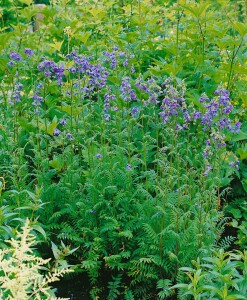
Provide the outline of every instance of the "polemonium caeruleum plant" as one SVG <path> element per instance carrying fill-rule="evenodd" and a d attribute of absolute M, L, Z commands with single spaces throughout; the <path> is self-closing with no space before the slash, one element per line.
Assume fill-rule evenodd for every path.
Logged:
<path fill-rule="evenodd" d="M 145 78 L 133 71 L 131 55 L 116 48 L 95 58 L 71 52 L 63 59 L 50 60 L 44 57 L 36 63 L 35 54 L 24 49 L 24 53 L 11 52 L 4 80 L 4 112 L 9 118 L 0 121 L 7 128 L 13 128 L 13 134 L 5 137 L 4 152 L 9 166 L 14 176 L 7 176 L 9 188 L 16 182 L 32 191 L 37 186 L 43 186 L 42 201 L 49 201 L 40 217 L 51 239 L 55 232 L 59 238 L 79 248 L 76 255 L 81 271 L 86 271 L 91 282 L 89 290 L 92 298 L 108 296 L 110 300 L 121 294 L 143 299 L 155 294 L 157 280 L 176 280 L 179 268 L 216 243 L 220 236 L 222 228 L 216 225 L 220 217 L 222 178 L 224 170 L 221 157 L 225 155 L 226 138 L 240 129 L 240 122 L 233 123 L 229 116 L 232 109 L 228 91 L 221 85 L 212 96 L 202 95 L 196 105 L 186 100 L 186 89 L 183 82 L 171 77 L 152 76 Z M 30 173 L 24 177 L 18 170 L 25 167 Z M 107 274 L 107 283 L 101 281 L 103 274 Z M 26 71 L 27 61 L 32 68 Z M 237 159 L 231 168 L 238 165 Z M 9 156 L 11 150 L 15 155 Z"/>

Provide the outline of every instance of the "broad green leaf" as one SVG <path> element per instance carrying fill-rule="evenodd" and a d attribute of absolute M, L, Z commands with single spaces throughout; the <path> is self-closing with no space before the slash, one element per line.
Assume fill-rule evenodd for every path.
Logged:
<path fill-rule="evenodd" d="M 44 230 L 41 226 L 36 224 L 32 224 L 32 228 L 42 234 L 45 239 L 46 239 L 46 234 Z"/>
<path fill-rule="evenodd" d="M 65 105 L 67 106 L 58 106 L 58 108 L 59 108 L 63 111 L 67 113 L 71 116 L 78 116 L 82 111 L 82 109 L 80 108 L 72 107 L 69 105 Z"/>
<path fill-rule="evenodd" d="M 20 117 L 19 119 L 18 117 L 18 122 L 20 126 L 28 132 L 33 132 L 35 131 L 35 127 L 34 124 L 33 124 L 29 122 L 28 121 L 26 118 Z"/>
<path fill-rule="evenodd" d="M 200 3 L 196 5 L 191 5 L 189 6 L 180 4 L 179 2 L 180 7 L 181 6 L 187 10 L 190 11 L 193 16 L 198 19 L 204 14 L 205 14 L 206 11 L 210 5 L 209 3 L 203 2 L 205 3 Z"/>
<path fill-rule="evenodd" d="M 242 214 L 240 210 L 235 208 L 231 208 L 230 207 L 229 212 L 233 214 L 234 218 L 237 219 L 241 218 Z"/>
<path fill-rule="evenodd" d="M 171 287 L 171 289 L 180 288 L 186 288 L 187 289 L 188 288 L 188 284 L 184 284 L 180 283 L 182 284 L 177 284 Z"/>
<path fill-rule="evenodd" d="M 78 39 L 79 40 L 85 44 L 87 44 L 87 42 L 91 34 L 91 32 L 82 32 L 74 34 L 74 38 Z"/>
<path fill-rule="evenodd" d="M 58 259 L 59 257 L 58 253 L 59 251 L 58 247 L 51 241 L 53 256 L 54 254 L 55 259 Z"/>
<path fill-rule="evenodd" d="M 58 122 L 57 121 L 56 115 L 53 120 L 47 127 L 47 133 L 52 136 L 54 132 L 54 130 L 57 126 Z"/>
<path fill-rule="evenodd" d="M 234 142 L 247 140 L 247 134 L 241 131 L 241 132 L 238 133 L 234 135 L 231 139 L 233 142 L 234 140 Z"/>
<path fill-rule="evenodd" d="M 232 25 L 239 33 L 241 36 L 242 37 L 244 38 L 247 34 L 247 24 L 245 23 L 238 22 L 234 22 Z"/>
<path fill-rule="evenodd" d="M 33 3 L 33 0 L 20 0 L 18 1 L 29 6 L 30 5 Z"/>
<path fill-rule="evenodd" d="M 240 156 L 241 161 L 242 160 L 247 159 L 247 145 L 244 145 L 246 146 L 242 148 L 238 148 L 237 151 Z"/>
<path fill-rule="evenodd" d="M 49 165 L 53 168 L 60 172 L 64 167 L 64 163 L 63 159 L 59 157 L 55 157 L 53 160 L 49 161 Z"/>
<path fill-rule="evenodd" d="M 49 46 L 58 51 L 60 51 L 63 43 L 63 40 L 62 42 L 56 41 L 55 40 L 53 44 L 48 43 Z"/>

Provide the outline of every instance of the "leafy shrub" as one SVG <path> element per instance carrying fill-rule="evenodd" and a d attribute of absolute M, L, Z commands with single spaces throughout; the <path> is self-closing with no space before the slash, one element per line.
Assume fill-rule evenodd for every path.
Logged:
<path fill-rule="evenodd" d="M 227 300 L 242 299 L 246 299 L 247 289 L 247 255 L 246 251 L 225 252 L 222 248 L 213 252 L 212 256 L 201 259 L 206 262 L 204 264 L 198 258 L 197 261 L 193 261 L 195 268 L 184 267 L 179 269 L 187 274 L 190 281 L 189 283 L 180 283 L 172 287 L 173 289 L 178 288 L 184 290 L 185 288 L 185 292 L 182 292 L 179 299 L 197 299 L 195 300 L 204 299 L 223 299 Z M 188 297 L 189 294 L 193 297 Z"/>

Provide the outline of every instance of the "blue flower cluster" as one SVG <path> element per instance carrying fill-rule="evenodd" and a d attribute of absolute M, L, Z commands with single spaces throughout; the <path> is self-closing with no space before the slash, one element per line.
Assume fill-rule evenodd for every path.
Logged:
<path fill-rule="evenodd" d="M 149 79 L 146 81 L 144 80 L 142 75 L 139 75 L 139 76 L 135 82 L 135 87 L 141 91 L 143 91 L 147 94 L 147 98 L 149 98 L 144 102 L 144 106 L 148 106 L 150 104 L 156 105 L 157 104 L 160 102 L 159 99 L 163 92 L 160 86 L 161 85 L 158 85 L 156 80 L 153 77 Z"/>
<path fill-rule="evenodd" d="M 212 99 L 208 98 L 205 94 L 199 99 L 200 101 L 203 105 L 205 109 L 205 111 L 201 119 L 201 124 L 204 125 L 203 130 L 205 130 L 212 127 L 213 126 L 219 126 L 220 129 L 227 129 L 233 132 L 237 132 L 239 129 L 239 123 L 232 127 L 229 118 L 227 117 L 230 113 L 232 110 L 232 105 L 230 102 L 229 91 L 225 90 L 227 89 L 220 88 L 215 91 L 215 95 Z"/>
<path fill-rule="evenodd" d="M 21 61 L 22 59 L 22 57 L 19 53 L 15 52 L 11 51 L 13 52 L 10 52 L 10 59 L 14 61 Z"/>
<path fill-rule="evenodd" d="M 35 106 L 40 106 L 43 99 L 43 97 L 41 95 L 41 89 L 43 88 L 43 84 L 41 83 L 40 82 L 37 86 L 37 87 L 33 96 L 33 100 L 35 100 L 31 103 Z"/>
<path fill-rule="evenodd" d="M 121 65 L 126 68 L 129 64 L 130 60 L 135 56 L 133 55 L 129 55 L 127 52 L 123 51 L 119 51 L 118 47 L 114 46 L 112 51 L 103 51 L 102 56 L 103 54 L 103 62 L 107 64 L 107 66 L 108 64 L 110 69 L 115 69 L 119 66 L 117 65 Z M 132 65 L 131 70 L 131 72 L 134 73 L 135 71 L 134 67 Z"/>
<path fill-rule="evenodd" d="M 178 130 L 182 130 L 188 127 L 188 122 L 192 121 L 192 117 L 188 109 L 187 104 L 184 97 L 185 89 L 185 88 L 182 82 L 179 88 L 174 87 L 170 78 L 169 78 L 163 82 L 161 86 L 163 87 L 163 93 L 164 97 L 163 99 L 160 107 L 161 111 L 159 114 L 162 118 L 164 124 L 168 123 L 172 117 L 176 117 L 176 121 L 177 120 L 181 119 L 181 123 L 177 123 L 176 125 L 176 129 Z"/>
<path fill-rule="evenodd" d="M 134 89 L 132 89 L 131 84 L 131 78 L 127 76 L 126 76 L 122 78 L 121 87 L 120 85 L 120 90 L 121 94 L 120 95 L 123 100 L 127 102 L 128 101 L 136 101 L 137 99 L 137 97 L 135 93 Z"/>
<path fill-rule="evenodd" d="M 23 58 L 20 53 L 12 51 L 11 51 L 9 56 L 11 60 L 6 64 L 11 67 L 15 66 L 16 62 L 19 62 L 23 60 Z M 30 57 L 34 55 L 34 54 L 33 50 L 29 49 L 30 48 L 25 48 L 24 51 L 24 55 L 25 53 L 27 57 Z"/>
<path fill-rule="evenodd" d="M 86 94 L 103 88 L 106 84 L 107 79 L 109 75 L 109 73 L 101 64 L 97 64 L 95 65 L 91 63 L 91 57 L 87 57 L 85 56 L 79 55 L 75 52 L 72 52 L 66 56 L 66 58 L 71 60 L 74 62 L 74 66 L 73 66 L 68 69 L 72 74 L 76 74 L 80 76 L 83 88 L 80 91 Z"/>
<path fill-rule="evenodd" d="M 15 84 L 14 90 L 12 95 L 13 101 L 10 102 L 10 104 L 12 104 L 20 102 L 21 100 L 20 95 L 21 97 L 21 92 L 24 86 L 23 85 L 23 84 L 18 81 Z"/>
<path fill-rule="evenodd" d="M 116 100 L 116 97 L 111 91 L 109 87 L 108 88 L 108 92 L 104 94 L 104 119 L 107 121 L 111 120 L 110 119 L 110 115 L 109 111 L 111 107 L 111 106 L 110 102 L 114 100 L 115 98 Z"/>
<path fill-rule="evenodd" d="M 66 127 L 67 123 L 67 119 L 65 118 L 61 118 L 63 119 L 60 119 L 59 123 L 62 127 Z M 57 137 L 58 136 L 61 134 L 61 130 L 57 128 L 55 128 L 53 132 L 53 135 Z M 68 140 L 72 140 L 74 137 L 72 133 L 68 132 L 65 135 L 65 136 Z"/>
<path fill-rule="evenodd" d="M 91 104 L 93 97 L 99 101 L 102 99 L 102 118 L 108 122 L 111 120 L 111 111 L 118 111 L 120 106 L 128 112 L 135 120 L 142 114 L 141 110 L 150 105 L 155 114 L 160 116 L 164 124 L 172 124 L 171 128 L 177 131 L 183 131 L 189 129 L 191 124 L 199 126 L 205 132 L 206 144 L 202 154 L 205 160 L 206 169 L 204 175 L 206 176 L 212 168 L 208 162 L 215 150 L 226 146 L 224 132 L 229 131 L 236 134 L 240 129 L 241 122 L 232 123 L 229 116 L 233 108 L 230 99 L 229 91 L 221 87 L 218 88 L 211 99 L 205 94 L 200 97 L 201 109 L 195 109 L 194 104 L 188 104 L 185 95 L 186 90 L 183 82 L 170 77 L 162 82 L 160 78 L 152 77 L 145 80 L 141 74 L 135 79 L 125 74 L 128 74 L 135 71 L 133 66 L 129 68 L 128 73 L 124 72 L 121 79 L 121 83 L 118 87 L 119 95 L 117 92 L 113 93 L 113 88 L 109 85 L 107 81 L 112 70 L 118 67 L 119 62 L 125 67 L 127 67 L 132 57 L 126 51 L 119 51 L 115 46 L 111 52 L 104 51 L 98 61 L 94 63 L 92 57 L 78 54 L 74 51 L 65 56 L 69 62 L 63 62 L 57 63 L 51 60 L 43 59 L 37 66 L 38 70 L 44 78 L 44 82 L 38 82 L 33 97 L 33 106 L 41 106 L 43 99 L 42 90 L 47 81 L 55 81 L 60 88 L 59 90 L 65 95 L 77 96 L 76 101 L 89 100 Z M 20 101 L 21 90 L 23 89 L 23 85 L 17 80 L 14 88 L 13 97 L 15 103 Z M 22 61 L 23 57 L 18 52 L 11 52 L 10 57 L 9 66 L 13 66 L 18 62 Z M 29 58 L 35 53 L 27 47 L 24 51 L 24 57 Z M 54 128 L 54 136 L 59 136 L 62 129 Z M 66 126 L 66 118 L 59 121 L 61 126 Z M 74 138 L 72 132 L 65 135 L 69 140 Z M 72 82 L 68 90 L 68 80 Z M 139 97 L 141 104 L 137 103 Z M 233 163 L 237 168 L 238 164 Z"/>
<path fill-rule="evenodd" d="M 61 85 L 64 73 L 64 67 L 62 66 L 60 66 L 53 61 L 49 60 L 44 60 L 38 64 L 38 70 L 43 72 L 44 76 L 47 77 L 56 79 L 58 85 Z"/>

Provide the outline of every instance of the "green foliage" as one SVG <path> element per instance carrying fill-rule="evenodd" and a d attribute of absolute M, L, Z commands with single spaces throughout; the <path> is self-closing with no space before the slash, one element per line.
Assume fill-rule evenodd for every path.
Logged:
<path fill-rule="evenodd" d="M 246 12 L 245 1 L 148 1 L 75 0 L 43 1 L 47 6 L 36 6 L 30 0 L 10 1 L 4 0 L 4 8 L 1 12 L 0 77 L 0 194 L 2 207 L 0 213 L 0 236 L 3 240 L 12 236 L 17 226 L 27 217 L 31 218 L 33 228 L 50 241 L 54 242 L 52 249 L 55 257 L 60 257 L 61 251 L 54 245 L 62 243 L 62 248 L 66 250 L 69 244 L 78 251 L 69 251 L 71 259 L 79 264 L 78 272 L 87 272 L 90 283 L 91 299 L 147 299 L 154 295 L 163 300 L 171 294 L 170 285 L 182 276 L 179 270 L 202 252 L 217 246 L 227 249 L 235 238 L 223 233 L 228 224 L 238 229 L 236 244 L 244 248 L 246 244 L 246 213 L 244 206 L 247 188 L 246 155 L 246 58 Z M 175 129 L 183 124 L 182 111 L 167 125 L 162 124 L 161 105 L 164 98 L 185 99 L 183 110 L 206 112 L 199 96 L 205 92 L 210 99 L 219 85 L 230 90 L 233 107 L 231 122 L 241 121 L 244 125 L 239 133 L 220 132 L 217 126 L 220 116 L 214 118 L 212 128 L 205 130 L 200 122 L 191 120 L 183 130 Z M 70 54 L 78 52 L 94 68 L 100 65 L 109 74 L 103 86 L 91 84 L 91 73 L 78 74 L 78 64 Z M 46 75 L 36 67 L 45 59 L 52 61 L 65 70 L 61 83 L 57 85 L 56 74 Z M 137 101 L 128 101 L 123 97 L 122 82 L 125 77 L 130 77 L 130 90 L 136 95 Z M 18 51 L 24 59 L 15 61 L 13 66 L 8 64 L 10 51 Z M 209 139 L 212 153 L 208 159 L 202 154 Z M 226 141 L 228 151 L 216 148 Z M 34 50 L 34 55 L 25 54 L 26 48 Z M 43 97 L 41 102 L 35 104 L 35 96 Z M 224 217 L 225 212 L 234 217 L 232 221 Z M 105 95 L 113 96 L 107 105 Z M 116 61 L 116 69 L 113 65 L 112 56 Z M 60 123 L 66 118 L 67 124 Z M 19 84 L 24 86 L 18 91 Z M 224 209 L 225 199 L 228 206 Z M 137 83 L 145 87 L 138 88 Z"/>
<path fill-rule="evenodd" d="M 204 264 L 198 258 L 197 261 L 193 261 L 194 267 L 195 268 L 185 267 L 179 269 L 184 272 L 189 278 L 189 283 L 179 283 L 172 287 L 172 289 L 178 288 L 186 291 L 181 294 L 181 299 L 207 299 L 205 298 L 214 299 L 245 299 L 247 292 L 247 284 L 246 261 L 247 257 L 245 251 L 225 252 L 222 248 L 217 251 L 213 251 L 212 256 L 201 259 L 206 262 Z M 187 296 L 191 295 L 191 297 Z"/>
<path fill-rule="evenodd" d="M 246 230 L 247 220 L 246 199 L 247 198 L 239 198 L 231 203 L 226 209 L 226 212 L 231 214 L 230 215 L 232 216 L 232 220 L 230 224 L 232 227 L 237 229 L 237 239 L 235 243 L 241 247 L 243 249 L 247 248 L 246 247 L 247 241 L 247 232 Z"/>
<path fill-rule="evenodd" d="M 233 153 L 237 153 L 239 155 L 240 165 L 239 171 L 235 174 L 234 179 L 231 183 L 231 189 L 227 196 L 227 205 L 225 209 L 226 214 L 230 216 L 232 220 L 229 225 L 237 230 L 237 238 L 235 244 L 239 246 L 244 250 L 246 247 L 247 238 L 246 225 L 247 225 L 246 202 L 247 188 L 246 184 L 247 180 L 246 155 L 246 142 L 245 144 L 246 136 L 244 135 L 236 135 L 234 138 L 235 142 L 231 146 L 232 153 L 229 157 L 229 160 L 233 154 Z M 243 124 L 243 132 L 247 131 L 246 130 L 246 123 Z"/>

